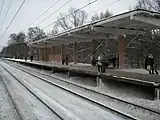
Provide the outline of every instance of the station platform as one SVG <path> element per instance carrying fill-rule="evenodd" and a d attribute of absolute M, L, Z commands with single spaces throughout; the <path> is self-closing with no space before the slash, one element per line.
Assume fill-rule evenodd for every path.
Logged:
<path fill-rule="evenodd" d="M 138 93 L 143 91 L 145 94 L 149 94 L 149 98 L 154 99 L 160 99 L 160 75 L 150 75 L 147 70 L 141 69 L 108 69 L 107 68 L 106 73 L 98 73 L 98 72 L 97 68 L 92 66 L 89 64 L 81 64 L 83 63 L 74 64 L 70 63 L 69 65 L 62 65 L 59 63 L 54 62 L 34 61 L 26 61 L 22 59 L 6 59 L 6 58 L 2 60 L 15 62 L 29 66 L 45 70 L 49 70 L 53 72 L 54 73 L 58 72 L 59 73 L 64 73 L 64 72 L 68 74 L 68 77 L 80 76 L 93 77 L 96 82 L 97 87 L 101 87 L 104 85 L 112 86 L 112 85 L 126 89 L 127 88 L 128 89 L 127 91 L 134 89 L 137 91 L 137 95 Z"/>
<path fill-rule="evenodd" d="M 154 75 L 156 74 L 151 75 L 144 69 L 131 69 L 127 68 L 129 69 L 107 69 L 105 74 L 110 76 L 123 78 L 130 79 L 137 79 L 145 81 L 153 82 L 158 83 L 160 83 L 160 75 Z M 97 74 L 98 72 L 97 68 L 92 66 L 89 64 L 78 63 L 76 64 L 71 63 L 68 65 L 61 65 L 60 63 L 52 62 L 36 61 L 30 62 L 32 61 L 28 60 L 26 62 L 28 63 L 44 65 L 52 67 L 67 68 L 75 70 L 75 69 L 85 71 L 90 73 Z M 7 59 L 13 61 L 19 61 L 24 62 L 26 61 L 22 59 Z"/>

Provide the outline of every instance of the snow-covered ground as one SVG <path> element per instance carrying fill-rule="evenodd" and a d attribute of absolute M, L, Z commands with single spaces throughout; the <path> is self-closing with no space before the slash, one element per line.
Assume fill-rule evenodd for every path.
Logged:
<path fill-rule="evenodd" d="M 128 68 L 124 69 L 115 69 L 115 71 L 121 71 L 133 73 L 146 74 L 148 74 L 148 71 L 144 69 L 137 69 Z M 68 64 L 71 66 L 78 67 L 83 68 L 81 67 L 93 69 L 92 68 L 95 70 L 95 68 L 94 66 L 93 68 L 91 64 L 84 63 L 80 63 L 74 64 L 73 62 Z M 32 62 L 43 64 L 49 64 L 47 65 L 53 64 L 57 64 L 57 65 L 61 64 L 61 63 L 54 61 L 49 62 L 39 61 L 34 61 Z M 10 60 L 24 61 L 26 60 L 23 59 L 12 59 Z M 27 62 L 30 62 L 30 60 L 27 60 Z M 160 71 L 159 72 L 160 74 Z"/>
<path fill-rule="evenodd" d="M 4 71 L 5 70 L 1 67 L 0 66 L 0 71 L 3 79 L 14 101 L 16 105 L 18 110 L 19 110 L 21 117 L 25 120 L 59 120 L 59 118 L 50 110 L 45 106 L 36 98 L 30 93 L 22 86 L 15 80 L 14 79 L 11 75 Z M 6 101 L 1 101 L 2 108 L 1 106 L 0 108 L 9 109 L 10 109 L 7 113 L 7 109 L 4 118 L 0 120 L 18 120 L 18 118 L 11 116 L 16 116 L 16 113 L 12 109 L 9 108 L 12 106 L 5 106 L 7 99 L 4 100 Z M 0 117 L 3 117 L 3 113 L 1 116 Z M 3 97 L 4 96 L 0 97 L 2 99 Z M 2 94 L 0 94 L 0 95 L 4 95 Z M 9 111 L 10 115 L 8 113 Z"/>
<path fill-rule="evenodd" d="M 138 108 L 133 107 L 132 105 L 124 104 L 121 102 L 119 102 L 115 100 L 109 98 L 102 95 L 97 94 L 95 95 L 96 94 L 92 92 L 88 92 L 88 90 L 80 89 L 79 88 L 74 86 L 75 85 L 71 85 L 55 80 L 56 79 L 52 79 L 49 77 L 44 76 L 40 74 L 36 74 L 42 78 L 44 78 L 58 84 L 70 89 L 71 90 L 86 96 L 90 98 L 98 101 L 104 104 L 104 105 L 108 105 L 113 108 L 117 109 L 124 112 L 125 113 L 138 117 L 140 119 L 152 120 L 156 119 L 155 120 L 160 117 L 160 115 L 154 114 L 152 112 L 152 114 L 147 111 L 143 110 L 143 111 Z"/>
<path fill-rule="evenodd" d="M 109 86 L 107 87 L 105 86 L 100 88 L 96 87 L 95 86 L 93 80 L 87 78 L 83 78 L 83 79 L 80 77 L 69 78 L 64 74 L 59 74 L 55 73 L 57 74 L 52 74 L 52 76 L 60 77 L 64 80 L 72 82 L 80 85 L 106 94 L 123 99 L 124 100 L 128 100 L 126 101 L 132 102 L 139 105 L 150 108 L 155 109 L 158 111 L 160 107 L 159 101 L 152 101 L 135 97 L 134 95 L 127 94 L 128 92 L 124 90 L 125 91 L 121 91 L 121 95 L 118 89 L 117 91 L 116 88 L 114 88 L 114 92 Z M 153 120 L 155 119 L 160 117 L 156 117 L 156 115 L 150 115 L 150 114 L 144 111 L 139 111 L 136 109 L 131 108 L 133 107 L 121 105 L 116 105 L 119 104 L 114 101 L 107 100 L 109 99 L 102 96 L 94 96 L 94 94 L 86 92 L 87 91 L 82 91 L 75 87 L 74 86 L 65 84 L 61 82 L 59 82 L 55 80 L 48 77 L 46 77 L 45 78 L 47 79 L 57 83 L 58 84 L 64 85 L 64 86 L 69 88 L 73 90 L 73 91 L 77 91 L 82 94 L 84 94 L 89 97 L 93 98 L 105 104 L 109 104 L 110 106 L 115 107 L 121 110 L 136 116 L 138 116 L 142 119 L 146 118 L 146 120 L 148 119 L 148 120 L 152 119 Z M 40 74 L 37 74 L 43 78 L 44 76 Z M 47 72 L 45 71 L 40 71 L 43 72 Z M 154 119 L 153 116 L 155 116 Z M 20 64 L 19 66 L 21 66 Z M 33 80 L 32 81 L 33 83 Z"/>
<path fill-rule="evenodd" d="M 149 74 L 147 70 L 143 69 L 133 69 L 129 68 L 131 69 L 118 69 L 115 71 L 121 71 L 134 73 L 147 74 Z M 160 74 L 160 71 L 159 72 Z"/>
<path fill-rule="evenodd" d="M 0 80 L 0 120 L 19 120 L 19 117 L 15 109 L 9 96 L 8 95 L 7 91 L 6 91 L 3 83 L 1 78 Z"/>
<path fill-rule="evenodd" d="M 159 110 L 160 112 L 160 100 L 156 101 L 153 101 L 145 99 L 138 98 L 133 95 L 129 94 L 128 91 L 123 91 L 120 95 L 119 89 L 118 91 L 115 87 L 114 90 L 111 90 L 111 87 L 104 86 L 100 87 L 95 87 L 96 85 L 94 81 L 92 80 L 94 79 L 87 78 L 83 77 L 85 78 L 79 77 L 74 77 L 68 78 L 68 75 L 66 74 L 58 73 L 52 74 L 52 73 L 47 71 L 41 70 L 41 72 L 43 72 L 47 73 L 52 76 L 54 77 L 58 77 L 64 80 L 64 81 L 68 81 L 85 87 L 101 92 L 109 95 L 123 99 L 134 103 L 140 105 L 155 109 Z M 24 65 L 23 67 L 25 67 Z M 29 68 L 28 66 L 27 68 Z M 39 72 L 39 69 L 38 70 Z"/>
<path fill-rule="evenodd" d="M 74 115 L 83 120 L 89 120 L 87 119 L 96 120 L 119 120 L 124 119 L 122 120 L 126 119 L 122 117 L 117 114 L 115 114 L 108 110 L 97 106 L 96 105 L 89 102 L 68 92 L 56 87 L 38 79 L 32 76 L 14 68 L 9 66 L 5 64 L 2 65 L 5 65 L 7 69 L 11 71 L 14 75 L 21 78 L 21 81 L 31 88 L 33 90 L 36 92 L 40 91 L 51 99 L 55 101 L 66 109 L 72 112 Z M 21 76 L 21 77 L 19 76 L 20 74 Z"/>

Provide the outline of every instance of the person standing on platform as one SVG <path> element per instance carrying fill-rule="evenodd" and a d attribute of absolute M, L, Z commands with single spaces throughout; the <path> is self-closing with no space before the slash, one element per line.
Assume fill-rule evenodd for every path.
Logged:
<path fill-rule="evenodd" d="M 98 69 L 98 72 L 103 72 L 103 64 L 104 54 L 102 52 L 98 57 L 98 67 L 97 65 Z"/>
<path fill-rule="evenodd" d="M 93 55 L 91 57 L 91 62 L 92 66 L 96 66 L 96 62 L 95 53 L 93 53 Z"/>
<path fill-rule="evenodd" d="M 33 59 L 33 55 L 30 56 L 30 60 L 32 63 Z"/>
<path fill-rule="evenodd" d="M 100 72 L 105 73 L 106 72 L 106 68 L 108 68 L 109 64 L 108 60 L 105 58 L 107 58 L 103 52 L 102 54 L 101 62 L 102 64 L 102 71 Z"/>
<path fill-rule="evenodd" d="M 110 59 L 109 60 L 110 64 L 111 62 L 113 66 L 113 68 L 116 68 L 116 62 L 117 58 L 116 60 L 116 55 Z"/>
<path fill-rule="evenodd" d="M 119 55 L 116 55 L 116 64 L 117 68 L 116 66 L 117 70 L 119 67 Z"/>
<path fill-rule="evenodd" d="M 25 58 L 25 61 L 27 61 L 27 55 Z"/>
<path fill-rule="evenodd" d="M 145 68 L 148 69 L 147 67 L 149 66 L 149 74 L 154 74 L 154 58 L 152 54 L 150 54 L 150 55 L 146 57 L 145 64 Z"/>
<path fill-rule="evenodd" d="M 68 60 L 69 62 L 68 57 L 69 56 L 66 56 L 65 61 L 66 65 L 68 65 Z"/>
<path fill-rule="evenodd" d="M 62 65 L 66 64 L 65 63 L 65 59 L 63 54 L 62 56 Z"/>

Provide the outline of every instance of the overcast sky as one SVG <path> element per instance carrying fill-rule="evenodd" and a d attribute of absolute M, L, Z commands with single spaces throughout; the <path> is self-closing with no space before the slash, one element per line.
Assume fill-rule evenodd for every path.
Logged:
<path fill-rule="evenodd" d="M 3 39 L 0 38 L 0 46 L 2 46 L 6 45 L 7 42 L 11 33 L 17 33 L 23 30 L 25 30 L 22 32 L 26 32 L 28 30 L 24 28 L 28 28 L 30 23 L 35 20 L 38 16 L 50 6 L 56 2 L 58 0 L 26 0 L 25 4 L 24 5 L 20 11 L 10 27 L 3 38 Z M 96 12 L 100 12 L 106 10 L 104 9 L 109 9 L 112 13 L 117 14 L 128 11 L 129 7 L 133 7 L 136 3 L 136 0 L 121 0 L 113 4 L 109 4 L 118 0 L 98 0 L 98 1 L 83 9 L 88 13 L 88 15 L 89 17 L 93 15 Z M 94 1 L 92 0 L 71 0 L 67 5 L 60 10 L 54 14 L 50 18 L 43 22 L 39 25 L 38 26 L 42 28 L 47 25 L 55 21 L 59 15 L 59 13 L 66 13 L 67 15 L 68 8 L 72 7 L 77 8 L 79 8 L 89 3 L 89 1 Z M 4 24 L 1 31 L 0 32 L 0 36 L 4 33 L 5 30 L 7 26 L 11 20 L 21 4 L 23 0 L 13 0 L 6 19 L 5 20 Z M 30 26 L 32 27 L 36 25 L 46 17 L 50 14 L 56 10 L 68 1 L 70 0 L 60 0 L 55 6 L 38 20 L 33 24 Z M 10 0 L 4 0 L 4 4 L 1 15 L 0 16 L 0 27 L 2 24 L 2 22 L 6 13 Z M 45 27 L 45 32 L 50 32 L 53 26 L 51 26 L 46 28 Z M 1 5 L 3 0 L 0 0 L 0 5 Z"/>

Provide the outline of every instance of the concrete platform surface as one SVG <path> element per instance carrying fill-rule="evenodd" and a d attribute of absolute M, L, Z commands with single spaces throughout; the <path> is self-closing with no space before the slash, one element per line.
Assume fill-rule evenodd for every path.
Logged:
<path fill-rule="evenodd" d="M 107 69 L 105 74 L 108 75 L 116 76 L 119 77 L 123 77 L 127 78 L 136 79 L 152 82 L 160 83 L 160 75 L 150 75 L 147 70 L 143 69 Z M 65 65 L 61 65 L 60 63 L 52 62 L 37 61 L 33 61 L 32 63 L 45 65 L 53 67 L 56 66 L 62 67 L 66 67 L 72 69 L 80 69 L 82 70 L 91 72 L 98 73 L 97 68 L 92 66 L 89 64 L 85 64 L 81 63 L 75 64 L 72 63 L 67 66 Z M 11 59 L 9 60 L 20 61 L 25 61 L 22 59 Z M 26 61 L 30 63 L 30 61 L 28 60 Z"/>

